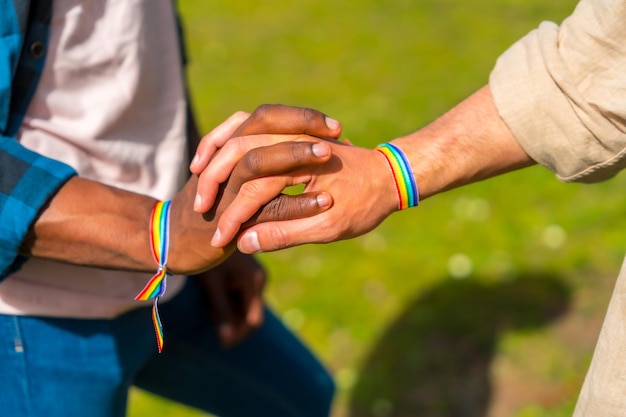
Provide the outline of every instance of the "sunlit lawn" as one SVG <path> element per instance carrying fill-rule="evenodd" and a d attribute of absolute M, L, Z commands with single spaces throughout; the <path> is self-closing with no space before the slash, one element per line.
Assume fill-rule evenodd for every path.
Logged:
<path fill-rule="evenodd" d="M 592 351 L 624 249 L 626 200 L 622 193 L 626 180 L 623 176 L 603 184 L 591 186 L 562 184 L 542 168 L 534 168 L 437 196 L 406 212 L 395 214 L 374 232 L 355 240 L 323 246 L 306 246 L 260 256 L 271 276 L 266 299 L 319 356 L 335 376 L 339 389 L 333 416 L 477 416 L 557 417 L 570 415 Z M 236 110 L 249 110 L 265 102 L 315 107 L 343 122 L 345 136 L 358 145 L 371 147 L 422 126 L 485 83 L 499 53 L 543 20 L 561 21 L 575 6 L 574 0 L 442 0 L 334 1 L 316 0 L 246 2 L 242 1 L 179 1 L 186 26 L 191 87 L 202 130 L 210 129 Z M 133 391 L 130 416 L 197 416 L 201 414 Z"/>

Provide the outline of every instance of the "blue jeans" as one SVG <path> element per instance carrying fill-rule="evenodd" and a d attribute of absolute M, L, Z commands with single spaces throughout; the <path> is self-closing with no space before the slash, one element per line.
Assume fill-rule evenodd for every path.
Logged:
<path fill-rule="evenodd" d="M 221 349 L 207 314 L 207 305 L 193 281 L 189 280 L 188 284 L 174 299 L 159 306 L 165 334 L 165 347 L 162 354 L 157 354 L 149 308 L 139 308 L 112 320 L 89 320 L 0 315 L 0 417 L 123 417 L 126 413 L 128 389 L 133 385 L 169 399 L 221 416 L 277 416 L 322 417 L 328 415 L 334 389 L 331 378 L 315 358 L 268 310 L 264 325 L 241 344 L 229 349 Z"/>

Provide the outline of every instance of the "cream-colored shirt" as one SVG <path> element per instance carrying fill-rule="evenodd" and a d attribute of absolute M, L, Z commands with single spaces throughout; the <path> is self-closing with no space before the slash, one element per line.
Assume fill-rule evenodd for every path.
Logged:
<path fill-rule="evenodd" d="M 73 166 L 81 176 L 114 186 L 161 199 L 170 199 L 184 182 L 187 163 L 185 133 L 186 111 L 179 45 L 174 11 L 171 0 L 106 0 L 98 1 L 54 0 L 48 55 L 41 80 L 25 117 L 18 139 L 26 147 Z M 150 274 L 121 272 L 68 265 L 33 258 L 17 273 L 7 278 L 0 286 L 0 313 L 91 318 L 109 318 L 141 305 L 134 297 L 150 278 Z M 183 277 L 169 277 L 166 297 L 172 297 L 182 286 Z"/>
<path fill-rule="evenodd" d="M 500 57 L 490 77 L 490 85 L 499 113 L 525 151 L 536 161 L 554 172 L 564 181 L 594 182 L 610 178 L 626 167 L 626 0 L 582 0 L 572 15 L 559 26 L 546 22 L 519 41 Z M 588 373 L 574 412 L 575 417 L 620 417 L 626 415 L 626 260 L 617 281 Z"/>
<path fill-rule="evenodd" d="M 490 87 L 500 114 L 521 145 L 532 158 L 554 172 L 564 181 L 595 182 L 610 178 L 626 167 L 626 0 L 582 0 L 572 14 L 559 26 L 553 23 L 545 22 L 511 47 L 500 57 L 490 77 Z"/>

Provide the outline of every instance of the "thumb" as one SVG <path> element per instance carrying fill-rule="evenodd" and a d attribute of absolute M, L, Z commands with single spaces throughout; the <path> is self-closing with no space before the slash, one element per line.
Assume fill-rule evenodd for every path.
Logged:
<path fill-rule="evenodd" d="M 240 252 L 250 254 L 273 251 L 288 248 L 307 243 L 327 243 L 331 241 L 338 240 L 340 238 L 328 238 L 328 220 L 325 212 L 316 216 L 294 220 L 290 220 L 277 222 L 266 222 L 257 224 L 247 229 L 240 234 L 237 241 L 237 245 Z"/>

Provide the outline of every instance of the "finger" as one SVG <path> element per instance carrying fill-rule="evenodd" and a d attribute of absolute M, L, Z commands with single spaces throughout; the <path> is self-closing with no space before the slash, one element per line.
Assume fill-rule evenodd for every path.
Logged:
<path fill-rule="evenodd" d="M 246 283 L 240 291 L 243 311 L 241 311 L 245 324 L 244 337 L 262 324 L 264 316 L 264 304 L 262 295 L 265 284 L 267 280 L 267 275 L 265 270 L 262 266 L 253 256 L 238 252 L 237 266 L 233 272 L 237 277 L 246 277 Z"/>
<path fill-rule="evenodd" d="M 326 192 L 310 192 L 292 196 L 284 194 L 276 197 L 265 205 L 246 222 L 243 226 L 244 227 L 261 223 L 276 222 L 280 222 L 313 217 L 326 211 L 333 207 L 333 199 L 331 195 Z"/>
<path fill-rule="evenodd" d="M 293 185 L 297 182 L 290 182 L 291 178 L 287 176 L 275 176 L 261 178 L 244 183 L 239 189 L 238 192 L 228 206 L 222 213 L 219 218 L 214 235 L 211 240 L 211 245 L 218 248 L 225 246 L 235 237 L 241 226 L 266 204 L 281 193 L 288 186 Z"/>
<path fill-rule="evenodd" d="M 226 143 L 214 157 L 211 162 L 200 174 L 197 189 L 197 196 L 194 205 L 195 212 L 203 213 L 211 209 L 218 192 L 219 185 L 225 181 L 231 174 L 238 161 L 249 151 L 254 148 L 272 145 L 284 141 L 294 140 L 299 137 L 292 136 L 264 135 L 260 135 L 253 138 L 247 137 L 240 137 L 232 139 Z"/>
<path fill-rule="evenodd" d="M 250 180 L 267 176 L 292 173 L 296 175 L 304 169 L 323 164 L 332 158 L 332 150 L 328 143 L 323 141 L 318 142 L 288 141 L 269 146 L 252 149 L 244 155 L 234 168 L 228 182 L 232 186 L 241 185 Z"/>
<path fill-rule="evenodd" d="M 243 254 L 237 251 L 230 259 L 232 261 L 229 268 L 228 281 L 229 291 L 231 302 L 236 309 L 237 318 L 234 328 L 234 334 L 231 340 L 230 346 L 240 342 L 261 325 L 263 318 L 264 306 L 262 296 L 263 290 L 266 280 L 266 272 L 260 263 L 252 256 Z"/>
<path fill-rule="evenodd" d="M 214 276 L 208 271 L 202 279 L 202 284 L 206 289 L 205 294 L 207 295 L 210 312 L 220 343 L 224 346 L 230 345 L 236 335 L 234 319 L 234 312 L 229 298 L 228 298 L 224 279 L 218 276 Z"/>
<path fill-rule="evenodd" d="M 298 170 L 304 167 L 327 162 L 331 155 L 318 153 L 315 149 L 321 146 L 326 149 L 328 143 L 294 142 L 283 142 L 270 147 L 256 148 L 247 153 L 234 170 L 221 200 L 229 206 L 221 213 L 211 244 L 216 247 L 223 247 L 233 239 L 243 223 L 249 220 L 253 214 L 261 209 L 257 217 L 264 221 L 292 219 L 316 214 L 329 208 L 333 202 L 327 193 L 307 194 L 298 197 L 282 196 L 275 200 L 271 200 L 280 194 L 286 186 L 309 182 L 310 174 Z M 228 191 L 236 193 L 232 201 L 228 201 Z M 244 179 L 258 178 L 240 185 Z M 289 174 L 281 176 L 282 171 Z M 318 157 L 315 152 L 323 156 Z"/>
<path fill-rule="evenodd" d="M 334 236 L 327 230 L 329 226 L 328 218 L 322 214 L 320 215 L 294 220 L 278 222 L 263 222 L 246 229 L 238 238 L 237 245 L 240 252 L 250 254 L 274 251 L 312 242 L 320 243 L 324 243 L 337 240 L 339 236 Z"/>
<path fill-rule="evenodd" d="M 256 329 L 257 329 L 263 324 L 264 318 L 264 303 L 261 290 L 252 296 L 248 301 L 248 307 L 246 317 L 246 322 L 248 326 L 248 331 L 246 332 L 246 336 Z"/>
<path fill-rule="evenodd" d="M 206 135 L 202 139 L 199 144 L 194 157 L 190 165 L 191 172 L 195 174 L 200 174 L 206 167 L 211 158 L 219 148 L 221 148 L 233 135 L 239 126 L 248 118 L 250 114 L 245 112 L 240 111 L 232 115 Z"/>
<path fill-rule="evenodd" d="M 314 215 L 326 210 L 332 206 L 332 199 L 328 193 L 308 193 L 295 196 L 279 195 L 287 187 L 293 185 L 307 182 L 311 176 L 306 174 L 302 176 L 274 176 L 261 178 L 244 183 L 240 188 L 238 193 L 230 204 L 222 213 L 218 221 L 215 233 L 210 244 L 215 247 L 224 247 L 233 239 L 243 224 L 249 221 L 253 223 L 261 221 L 275 221 L 286 220 Z"/>
<path fill-rule="evenodd" d="M 220 186 L 233 172 L 239 161 L 246 155 L 250 158 L 245 164 L 254 163 L 260 157 L 259 164 L 265 163 L 268 168 L 267 172 L 271 174 L 277 172 L 272 169 L 278 159 L 292 160 L 296 165 L 303 158 L 309 161 L 313 158 L 319 158 L 319 162 L 324 162 L 331 152 L 330 147 L 322 141 L 313 143 L 309 141 L 313 138 L 307 136 L 269 135 L 263 135 L 252 138 L 246 137 L 232 139 L 216 154 L 210 164 L 199 176 L 196 199 L 194 203 L 194 211 L 205 214 L 213 205 Z M 278 144 L 283 142 L 302 141 L 307 140 L 313 145 L 294 145 L 269 149 L 259 151 L 254 149 Z M 296 152 L 291 156 L 290 151 Z M 267 155 L 274 152 L 276 155 Z"/>
<path fill-rule="evenodd" d="M 258 107 L 242 125 L 235 132 L 234 136 L 252 135 L 268 133 L 277 134 L 305 134 L 322 138 L 337 139 L 341 134 L 341 126 L 339 122 L 314 109 L 288 106 L 276 104 L 272 105 L 265 104 Z"/>

